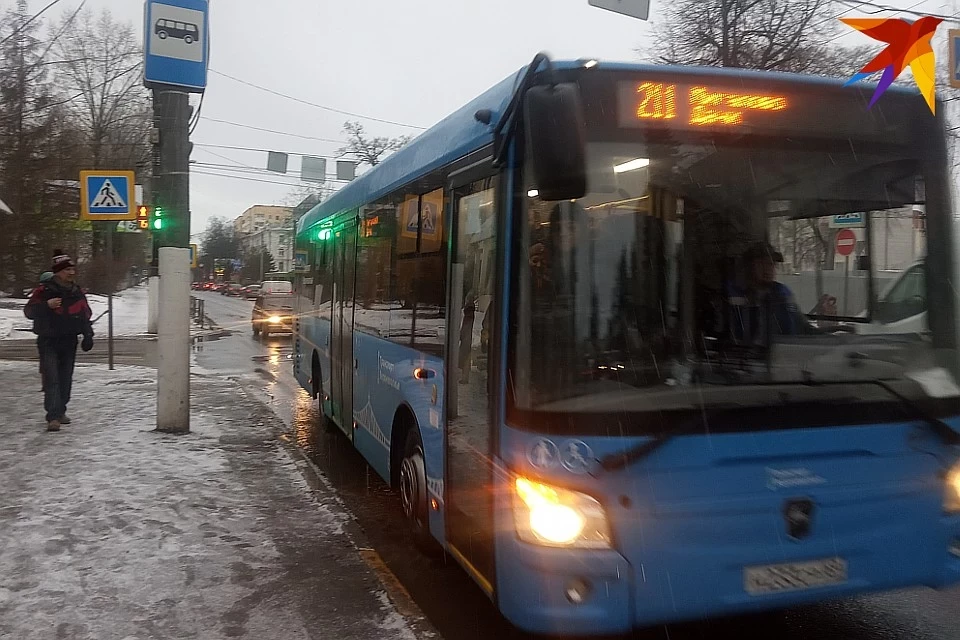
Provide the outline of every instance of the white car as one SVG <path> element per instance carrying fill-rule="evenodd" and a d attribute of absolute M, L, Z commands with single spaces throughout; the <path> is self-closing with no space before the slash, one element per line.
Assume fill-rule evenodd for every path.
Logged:
<path fill-rule="evenodd" d="M 925 262 L 921 259 L 906 269 L 880 294 L 870 323 L 855 324 L 857 334 L 910 333 L 921 333 L 927 331 L 927 309 L 925 279 Z M 858 317 L 867 317 L 867 311 L 863 311 Z"/>

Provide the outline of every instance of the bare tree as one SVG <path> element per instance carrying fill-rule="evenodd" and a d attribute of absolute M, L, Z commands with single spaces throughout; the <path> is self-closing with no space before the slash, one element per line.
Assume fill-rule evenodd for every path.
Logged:
<path fill-rule="evenodd" d="M 338 155 L 350 154 L 356 157 L 361 163 L 376 166 L 380 162 L 383 155 L 389 152 L 398 150 L 410 141 L 410 136 L 400 136 L 392 138 L 386 137 L 369 137 L 366 133 L 363 125 L 358 122 L 345 122 L 343 131 L 347 136 L 347 145 L 337 150 Z"/>
<path fill-rule="evenodd" d="M 148 134 L 152 112 L 148 94 L 140 79 L 143 54 L 132 25 L 115 21 L 108 10 L 104 10 L 98 15 L 86 10 L 73 20 L 65 14 L 62 21 L 63 34 L 54 45 L 59 58 L 58 79 L 64 89 L 77 96 L 74 109 L 88 135 L 88 151 L 94 168 L 99 168 L 109 161 L 111 168 L 135 167 L 149 159 Z"/>
<path fill-rule="evenodd" d="M 64 171 L 58 154 L 68 136 L 69 123 L 65 122 L 64 111 L 49 77 L 45 44 L 40 36 L 42 23 L 31 19 L 26 0 L 19 0 L 16 7 L 0 17 L 0 195 L 10 210 L 0 214 L 0 286 L 18 292 L 34 283 L 42 267 L 48 264 L 53 244 L 64 241 L 68 232 L 68 211 L 75 210 L 69 194 L 49 188 Z"/>
<path fill-rule="evenodd" d="M 60 35 L 52 45 L 57 56 L 57 79 L 60 87 L 73 99 L 69 103 L 73 116 L 79 124 L 83 138 L 73 159 L 83 168 L 93 169 L 102 168 L 137 171 L 141 179 L 150 169 L 151 146 L 148 139 L 152 118 L 152 109 L 147 92 L 141 82 L 142 51 L 131 23 L 116 22 L 110 12 L 105 10 L 97 15 L 89 11 L 69 12 L 63 16 L 58 28 Z M 102 244 L 100 234 L 94 230 L 93 255 L 99 255 Z"/>
<path fill-rule="evenodd" d="M 655 26 L 655 45 L 639 52 L 664 63 L 731 67 L 843 76 L 853 74 L 862 62 L 862 57 L 830 45 L 833 37 L 843 25 L 836 19 L 836 8 L 832 0 L 677 0 L 664 5 L 664 19 Z"/>

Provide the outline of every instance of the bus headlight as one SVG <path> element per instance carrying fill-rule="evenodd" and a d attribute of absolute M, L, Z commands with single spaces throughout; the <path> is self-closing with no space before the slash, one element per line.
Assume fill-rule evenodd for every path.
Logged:
<path fill-rule="evenodd" d="M 269 317 L 268 321 L 272 324 L 279 324 L 281 321 L 281 317 L 279 316 L 274 315 L 274 316 Z"/>
<path fill-rule="evenodd" d="M 515 496 L 514 505 L 515 523 L 519 537 L 526 542 L 546 546 L 592 548 L 609 548 L 611 544 L 609 524 L 603 508 L 597 500 L 585 494 L 555 487 L 517 476 L 515 483 Z"/>
<path fill-rule="evenodd" d="M 946 479 L 944 507 L 945 511 L 949 513 L 960 513 L 960 462 L 957 462 L 950 470 L 947 474 Z"/>

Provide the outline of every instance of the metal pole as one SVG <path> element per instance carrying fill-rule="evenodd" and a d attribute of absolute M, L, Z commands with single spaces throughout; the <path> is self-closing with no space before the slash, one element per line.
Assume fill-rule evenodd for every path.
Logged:
<path fill-rule="evenodd" d="M 848 299 L 849 271 L 850 258 L 849 253 L 845 258 L 844 288 L 842 316 L 847 316 Z"/>
<path fill-rule="evenodd" d="M 113 290 L 114 288 L 112 280 L 112 268 L 108 286 L 108 366 L 109 370 L 114 370 L 114 350 L 113 337 L 114 333 L 113 326 Z M 114 223 L 110 223 L 110 227 L 107 230 L 106 236 L 107 246 L 107 254 L 111 265 L 114 261 L 113 244 L 113 238 L 115 230 L 113 226 Z"/>
<path fill-rule="evenodd" d="M 884 214 L 884 269 L 885 271 L 889 269 L 888 255 L 889 243 L 889 211 L 885 211 Z"/>

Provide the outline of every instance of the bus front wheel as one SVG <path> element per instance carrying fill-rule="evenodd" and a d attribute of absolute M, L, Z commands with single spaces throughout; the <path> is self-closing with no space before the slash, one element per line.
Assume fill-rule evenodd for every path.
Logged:
<path fill-rule="evenodd" d="M 404 514 L 418 547 L 427 552 L 432 552 L 437 546 L 429 532 L 427 483 L 425 469 L 425 464 L 422 441 L 418 429 L 414 426 L 408 431 L 404 449 L 404 456 L 401 462 L 399 480 L 401 502 Z"/>

